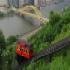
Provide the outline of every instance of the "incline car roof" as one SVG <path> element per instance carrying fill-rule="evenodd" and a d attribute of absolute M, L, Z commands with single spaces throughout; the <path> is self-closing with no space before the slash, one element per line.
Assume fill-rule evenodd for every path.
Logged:
<path fill-rule="evenodd" d="M 26 47 L 30 48 L 31 49 L 32 48 L 32 44 L 24 40 L 18 40 L 17 44 L 21 44 L 19 43 L 26 45 Z"/>

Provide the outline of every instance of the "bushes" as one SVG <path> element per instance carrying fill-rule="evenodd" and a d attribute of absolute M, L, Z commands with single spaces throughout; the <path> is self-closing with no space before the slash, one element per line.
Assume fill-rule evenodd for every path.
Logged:
<path fill-rule="evenodd" d="M 0 18 L 3 17 L 4 17 L 4 13 L 0 12 Z"/>
<path fill-rule="evenodd" d="M 62 17 L 59 13 L 51 11 L 50 14 L 49 18 L 51 25 L 54 25 L 61 20 Z"/>
<path fill-rule="evenodd" d="M 6 41 L 7 45 L 10 45 L 17 41 L 17 36 L 9 36 L 7 39 L 7 43 Z"/>
<path fill-rule="evenodd" d="M 16 58 L 15 50 L 16 48 L 14 44 L 13 46 L 11 46 L 7 47 L 7 49 L 3 51 L 2 56 L 3 61 L 2 64 L 3 62 L 2 70 L 5 70 L 3 69 L 8 70 L 16 70 L 14 69 L 16 66 L 16 60 L 15 56 Z M 6 68 L 5 69 L 5 67 L 6 67 Z"/>
<path fill-rule="evenodd" d="M 49 23 L 42 28 L 38 33 L 30 38 L 29 41 L 31 41 L 34 46 L 32 47 L 35 47 L 35 50 L 40 49 L 39 45 L 40 46 L 41 43 L 43 50 L 44 48 L 42 44 L 45 44 L 46 45 L 45 49 L 47 46 L 46 42 L 50 43 L 54 40 L 56 35 L 58 35 L 61 31 L 62 26 L 61 21 L 61 16 L 54 15 L 56 14 L 54 13 L 55 14 L 50 16 L 50 17 L 54 17 L 54 19 L 50 19 Z M 60 20 L 57 20 L 58 19 Z"/>
<path fill-rule="evenodd" d="M 1 29 L 0 31 L 0 49 L 4 49 L 7 45 L 10 45 L 17 41 L 18 37 L 16 36 L 9 36 L 6 41 L 3 33 Z"/>
<path fill-rule="evenodd" d="M 1 66 L 2 62 L 2 55 L 1 57 L 2 53 L 6 47 L 5 39 L 3 33 L 1 29 L 0 31 L 0 64 Z M 1 70 L 2 70 L 2 67 L 0 66 L 0 69 Z"/>
<path fill-rule="evenodd" d="M 0 31 L 0 50 L 3 51 L 1 50 L 5 49 L 6 43 L 5 42 L 5 38 L 3 33 L 1 29 Z"/>

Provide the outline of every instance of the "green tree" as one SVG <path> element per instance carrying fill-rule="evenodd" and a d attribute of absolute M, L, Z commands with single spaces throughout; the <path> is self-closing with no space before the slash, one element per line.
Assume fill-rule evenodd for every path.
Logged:
<path fill-rule="evenodd" d="M 4 17 L 4 13 L 0 12 L 0 17 Z"/>
<path fill-rule="evenodd" d="M 66 24 L 70 22 L 70 10 L 65 10 L 63 14 L 62 20 L 64 24 L 65 23 Z"/>
<path fill-rule="evenodd" d="M 7 45 L 8 45 L 12 44 L 17 41 L 17 36 L 9 36 L 7 39 Z"/>
<path fill-rule="evenodd" d="M 49 22 L 53 25 L 60 21 L 61 17 L 60 13 L 51 11 L 50 14 L 49 18 Z"/>
<path fill-rule="evenodd" d="M 5 38 L 3 33 L 1 29 L 0 32 L 0 51 L 4 50 L 6 47 L 5 48 L 6 45 Z"/>
<path fill-rule="evenodd" d="M 0 30 L 0 66 L 2 63 L 2 56 L 1 55 L 3 51 L 6 47 L 5 38 L 3 34 L 2 30 Z M 2 66 L 1 65 L 0 70 L 2 70 Z"/>

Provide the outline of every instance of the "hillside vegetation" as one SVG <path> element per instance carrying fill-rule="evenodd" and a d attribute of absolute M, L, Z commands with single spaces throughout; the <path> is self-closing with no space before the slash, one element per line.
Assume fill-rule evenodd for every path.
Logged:
<path fill-rule="evenodd" d="M 33 45 L 34 51 L 39 52 L 41 51 L 39 50 L 42 50 L 48 47 L 52 44 L 57 42 L 69 36 L 70 36 L 70 8 L 66 8 L 64 11 L 64 12 L 61 13 L 55 12 L 52 11 L 50 14 L 49 18 L 50 20 L 48 24 L 49 25 L 44 26 L 40 31 L 29 39 Z M 47 63 L 48 59 L 46 58 L 40 60 L 36 63 L 33 64 L 33 63 L 26 68 L 28 70 L 28 69 L 33 70 L 33 69 L 36 70 L 70 70 L 70 63 L 69 58 L 70 60 L 70 54 L 69 56 L 70 52 L 70 49 L 64 49 L 58 53 L 54 54 L 52 58 L 52 62 L 51 63 Z M 64 52 L 67 51 L 67 55 L 65 57 Z"/>
<path fill-rule="evenodd" d="M 59 13 L 59 12 L 54 12 L 53 11 L 50 13 L 50 16 L 49 16 L 49 23 L 47 25 L 43 26 L 43 28 L 38 33 L 34 35 L 31 38 L 30 37 L 28 41 L 30 41 L 33 44 L 33 47 L 35 51 L 37 51 L 37 52 L 43 49 L 49 47 L 49 45 L 53 42 L 54 42 L 54 40 L 58 41 L 58 39 L 60 40 L 61 39 L 62 39 L 62 36 L 63 38 L 66 36 L 65 34 L 69 35 L 69 33 L 70 31 L 69 30 L 70 30 L 70 17 L 69 16 L 70 16 L 70 8 L 65 9 L 65 11 L 63 13 Z M 59 38 L 58 36 L 60 36 L 60 39 Z M 57 40 L 56 38 L 58 38 Z"/>
<path fill-rule="evenodd" d="M 32 43 L 34 51 L 37 53 L 44 49 L 49 47 L 50 45 L 59 41 L 63 39 L 68 36 L 70 36 L 70 6 L 69 8 L 65 8 L 63 12 L 62 13 L 56 12 L 54 12 L 52 11 L 49 16 L 49 21 L 47 25 L 44 25 L 42 29 L 30 38 L 27 40 Z M 24 69 L 21 70 L 70 70 L 70 49 L 65 49 L 63 50 L 58 53 L 54 54 L 52 58 L 52 62 L 50 63 L 48 63 L 48 58 L 46 57 L 40 60 L 35 63 L 33 63 L 29 64 L 26 68 L 26 66 L 22 68 Z M 2 64 L 0 64 L 1 69 L 0 70 L 14 70 L 16 68 L 17 64 L 17 62 L 15 56 L 16 55 L 15 52 L 15 46 L 17 45 L 10 45 L 5 47 L 7 48 L 4 50 L 3 51 L 1 55 L 2 57 L 2 62 L 3 60 Z M 64 51 L 67 50 L 67 54 L 68 55 L 64 56 Z"/>

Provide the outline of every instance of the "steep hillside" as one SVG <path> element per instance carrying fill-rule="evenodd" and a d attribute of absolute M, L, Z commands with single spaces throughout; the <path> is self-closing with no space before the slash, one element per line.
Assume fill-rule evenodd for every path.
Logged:
<path fill-rule="evenodd" d="M 46 49 L 44 48 L 50 47 L 48 46 L 59 41 L 63 39 L 68 36 L 70 36 L 70 16 L 69 18 L 70 14 L 70 8 L 66 8 L 68 9 L 65 9 L 63 13 L 61 13 L 51 12 L 50 17 L 49 16 L 50 21 L 49 21 L 48 25 L 44 26 L 38 33 L 30 38 L 29 41 L 31 41 L 33 45 L 35 51 L 38 52 L 41 50 Z M 53 54 L 52 61 L 51 63 L 46 63 L 48 62 L 48 58 L 45 58 L 40 60 L 36 63 L 33 63 L 31 64 L 27 67 L 25 69 L 34 70 L 32 69 L 37 70 L 70 70 L 70 60 L 69 62 L 70 56 L 69 57 L 70 52 L 70 48 L 66 49 L 63 49 L 63 50 L 59 52 L 54 55 Z M 67 51 L 67 53 L 65 56 L 64 51 Z M 23 69 L 24 70 L 24 67 Z"/>
<path fill-rule="evenodd" d="M 68 36 L 70 36 L 70 8 L 66 8 L 62 13 L 56 12 L 51 12 L 49 18 L 49 23 L 47 25 L 43 26 L 43 28 L 38 32 L 30 38 L 27 40 L 33 44 L 33 47 L 34 51 L 38 53 L 39 52 L 44 49 L 48 47 L 52 44 L 57 42 L 63 39 Z M 66 48 L 68 49 L 65 49 L 61 51 L 53 55 L 52 60 L 52 62 L 50 63 L 48 63 L 48 59 L 47 57 L 40 60 L 35 63 L 33 63 L 29 64 L 26 68 L 26 66 L 22 68 L 24 69 L 21 70 L 70 70 L 70 48 Z M 4 51 L 3 52 L 2 56 L 3 60 L 2 58 L 3 62 L 1 66 L 0 64 L 0 67 L 3 67 L 3 70 L 5 69 L 6 70 L 15 70 L 13 69 L 18 68 L 17 63 L 15 56 L 15 46 L 17 45 L 10 45 L 12 46 L 7 46 L 6 50 Z M 65 50 L 67 51 L 67 55 L 64 54 L 64 52 Z"/>

